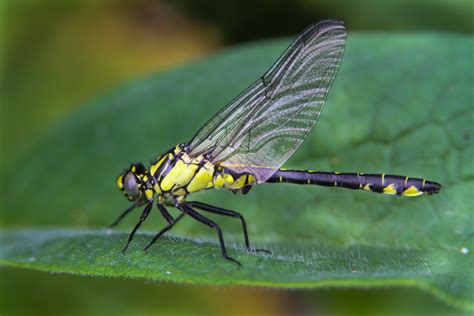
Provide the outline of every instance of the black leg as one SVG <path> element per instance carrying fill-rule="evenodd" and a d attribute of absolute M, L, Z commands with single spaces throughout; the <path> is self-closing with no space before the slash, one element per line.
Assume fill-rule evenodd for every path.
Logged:
<path fill-rule="evenodd" d="M 167 210 L 162 204 L 158 203 L 157 205 L 160 210 L 160 211 L 164 218 L 168 221 L 168 225 L 166 226 L 156 235 L 154 237 L 151 241 L 144 249 L 144 251 L 146 251 L 164 234 L 173 227 L 176 223 L 182 219 L 185 215 L 184 213 L 181 214 L 175 219 L 171 216 Z"/>
<path fill-rule="evenodd" d="M 228 256 L 221 228 L 216 223 L 200 214 L 194 210 L 186 203 L 175 205 L 179 210 L 195 219 L 200 222 L 210 227 L 216 231 L 218 235 L 219 240 L 223 257 L 230 261 L 234 262 L 240 266 L 242 266 L 240 262 Z"/>
<path fill-rule="evenodd" d="M 167 221 L 170 224 L 174 222 L 176 222 L 175 221 L 171 215 L 167 210 L 163 204 L 159 203 L 157 203 L 157 207 L 159 208 L 161 214 Z"/>
<path fill-rule="evenodd" d="M 242 226 L 245 242 L 246 247 L 248 251 L 251 251 L 247 229 L 246 222 L 242 214 L 234 211 L 225 209 L 200 202 L 196 201 L 190 201 L 185 203 L 190 206 L 195 207 L 204 211 L 207 211 L 212 213 L 235 218 L 239 218 L 241 220 Z M 263 252 L 270 253 L 270 251 L 263 249 L 254 249 L 255 251 L 259 251 Z"/>
<path fill-rule="evenodd" d="M 217 207 L 200 202 L 194 201 L 189 201 L 191 202 L 186 202 L 187 205 L 198 208 L 202 210 L 207 211 L 212 213 L 235 218 L 239 218 L 241 220 L 245 243 L 247 249 L 250 249 L 250 245 L 248 235 L 246 222 L 244 218 L 240 213 L 233 211 Z"/>
<path fill-rule="evenodd" d="M 108 228 L 112 228 L 119 224 L 124 217 L 130 213 L 133 209 L 139 205 L 139 203 L 135 202 L 120 215 Z"/>
<path fill-rule="evenodd" d="M 136 225 L 132 231 L 129 236 L 128 241 L 123 250 L 124 253 L 126 251 L 136 232 L 143 222 L 145 221 L 149 214 L 152 208 L 153 204 L 152 202 L 151 202 L 147 204 L 141 216 L 140 217 L 139 221 Z"/>

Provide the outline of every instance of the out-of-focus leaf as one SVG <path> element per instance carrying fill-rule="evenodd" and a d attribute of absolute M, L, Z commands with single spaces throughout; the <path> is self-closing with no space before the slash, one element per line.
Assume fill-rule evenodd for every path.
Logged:
<path fill-rule="evenodd" d="M 217 245 L 200 242 L 199 236 L 215 237 L 190 220 L 179 224 L 176 233 L 193 239 L 163 239 L 147 256 L 140 250 L 152 235 L 139 234 L 128 255 L 122 255 L 120 249 L 127 237 L 124 233 L 110 235 L 100 230 L 86 231 L 71 228 L 100 227 L 108 224 L 128 205 L 114 186 L 115 176 L 132 161 L 148 160 L 176 144 L 187 140 L 212 113 L 263 73 L 285 47 L 283 42 L 260 44 L 237 48 L 197 64 L 130 84 L 104 97 L 49 132 L 29 151 L 7 164 L 2 173 L 2 192 L 1 224 L 5 229 L 0 238 L 0 260 L 4 264 L 80 274 L 109 275 L 212 284 L 242 284 L 287 287 L 410 285 L 427 289 L 457 306 L 472 307 L 473 283 L 473 227 L 471 194 L 473 190 L 473 83 L 472 37 L 434 34 L 402 35 L 391 34 L 365 35 L 350 34 L 345 58 L 324 113 L 312 135 L 286 166 L 324 170 L 397 173 L 439 181 L 444 185 L 441 194 L 433 197 L 397 198 L 339 189 L 282 185 L 258 186 L 245 196 L 235 196 L 225 191 L 211 191 L 196 195 L 196 199 L 242 212 L 246 216 L 252 241 L 275 250 L 273 255 L 247 254 L 238 247 L 229 251 L 244 264 L 243 270 L 222 259 Z M 240 223 L 218 219 L 222 224 L 227 240 L 241 243 Z M 164 223 L 157 213 L 148 220 L 145 230 L 157 231 Z M 37 230 L 45 226 L 69 227 L 67 230 Z M 121 226 L 128 231 L 138 214 Z M 24 225 L 36 227 L 28 230 L 17 229 Z"/>

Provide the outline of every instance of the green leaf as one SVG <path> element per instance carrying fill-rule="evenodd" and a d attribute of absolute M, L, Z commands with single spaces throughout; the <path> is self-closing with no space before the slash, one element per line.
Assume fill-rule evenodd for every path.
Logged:
<path fill-rule="evenodd" d="M 473 143 L 472 36 L 440 34 L 351 34 L 341 70 L 327 102 L 327 107 L 312 135 L 285 166 L 333 171 L 383 172 L 427 178 L 444 184 L 441 193 L 434 197 L 400 198 L 332 188 L 272 184 L 255 187 L 247 196 L 235 196 L 227 191 L 210 191 L 195 195 L 194 199 L 242 212 L 248 222 L 251 242 L 274 251 L 273 256 L 242 251 L 241 223 L 229 219 L 215 218 L 222 226 L 230 254 L 244 264 L 242 270 L 222 258 L 213 232 L 189 219 L 177 225 L 174 236 L 186 236 L 191 239 L 163 238 L 146 256 L 141 250 L 156 231 L 165 224 L 156 211 L 152 214 L 137 237 L 126 255 L 121 253 L 127 234 L 138 219 L 138 210 L 120 226 L 120 232 L 110 234 L 101 228 L 111 223 L 128 204 L 115 187 L 115 177 L 132 161 L 148 161 L 178 143 L 188 140 L 206 119 L 265 71 L 289 42 L 269 42 L 235 48 L 196 64 L 129 84 L 96 101 L 40 138 L 34 147 L 6 165 L 2 172 L 0 255 L 0 263 L 57 272 L 142 278 L 204 284 L 240 284 L 282 287 L 357 286 L 414 286 L 425 289 L 456 306 L 473 308 L 473 226 L 471 194 L 474 188 Z M 84 231 L 84 227 L 97 229 Z"/>

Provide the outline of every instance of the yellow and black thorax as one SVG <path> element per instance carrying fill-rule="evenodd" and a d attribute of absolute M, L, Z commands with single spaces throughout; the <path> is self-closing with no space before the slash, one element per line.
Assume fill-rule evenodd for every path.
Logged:
<path fill-rule="evenodd" d="M 179 200 L 191 193 L 214 188 L 225 188 L 246 193 L 255 180 L 253 176 L 249 174 L 238 174 L 211 162 L 202 155 L 195 157 L 190 157 L 180 144 L 175 149 L 168 151 L 151 164 L 149 171 L 149 176 L 143 178 L 144 182 L 148 181 L 151 185 L 149 187 L 154 193 L 168 197 L 173 197 Z"/>

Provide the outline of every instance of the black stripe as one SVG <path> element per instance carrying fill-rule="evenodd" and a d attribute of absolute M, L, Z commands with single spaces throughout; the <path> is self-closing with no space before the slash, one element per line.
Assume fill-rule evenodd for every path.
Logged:
<path fill-rule="evenodd" d="M 173 158 L 169 158 L 168 155 L 170 153 L 165 153 L 166 157 L 160 165 L 152 176 L 157 180 L 159 181 L 160 180 L 164 177 L 163 172 L 164 174 L 164 171 L 168 166 L 169 161 L 174 158 L 174 156 L 173 154 Z M 156 161 L 152 163 L 152 165 L 157 164 L 159 160 L 163 158 L 163 156 L 160 156 Z"/>

